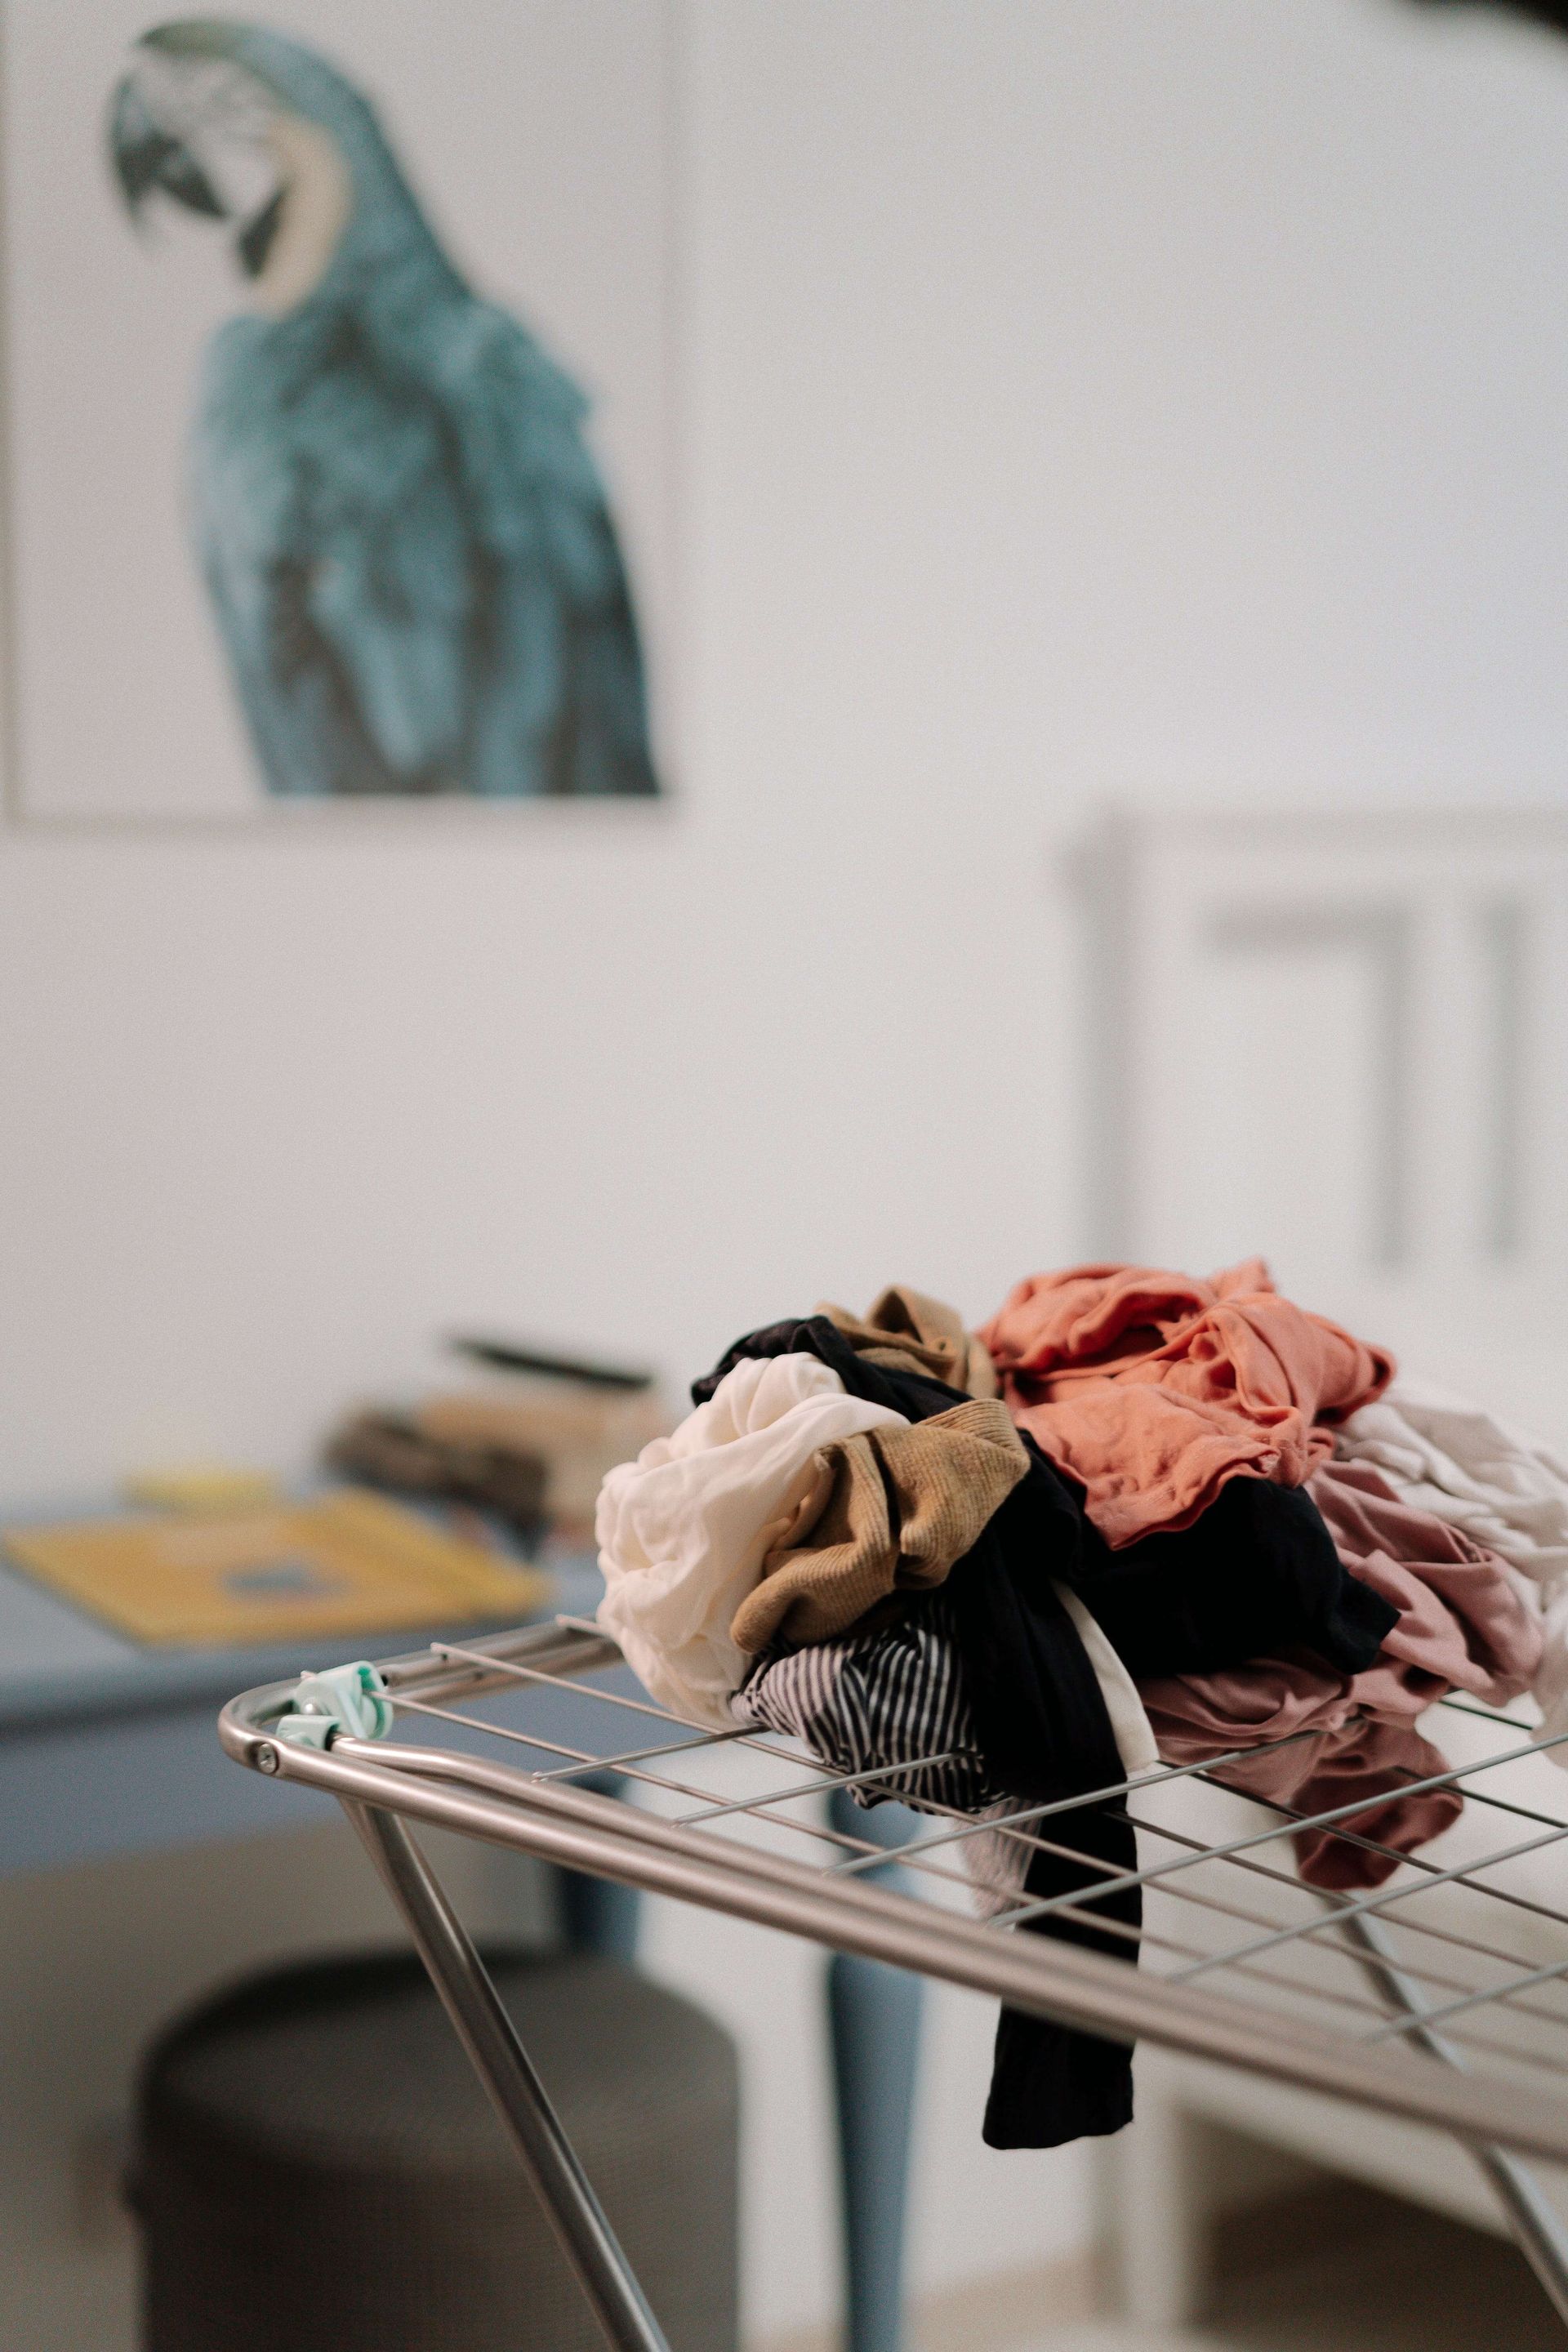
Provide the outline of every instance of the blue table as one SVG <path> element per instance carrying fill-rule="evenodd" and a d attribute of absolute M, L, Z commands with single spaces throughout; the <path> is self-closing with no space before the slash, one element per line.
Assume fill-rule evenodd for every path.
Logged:
<path fill-rule="evenodd" d="M 417 1649 L 431 1638 L 465 1638 L 500 1626 L 448 1625 L 314 1644 L 186 1651 L 143 1649 L 84 1614 L 0 1559 L 0 1874 L 276 1830 L 287 1821 L 327 1818 L 331 1809 L 315 1792 L 264 1784 L 230 1765 L 218 1748 L 214 1720 L 222 1704 L 243 1689 L 341 1662 L 345 1654 L 384 1657 Z M 556 1576 L 563 1606 L 592 1604 L 596 1584 L 591 1561 L 578 1559 Z"/>

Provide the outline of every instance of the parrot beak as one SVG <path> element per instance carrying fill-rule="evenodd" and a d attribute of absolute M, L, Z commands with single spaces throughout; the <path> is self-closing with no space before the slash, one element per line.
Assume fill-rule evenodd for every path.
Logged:
<path fill-rule="evenodd" d="M 107 128 L 110 163 L 133 223 L 141 220 L 152 201 L 162 196 L 205 221 L 230 224 L 233 260 L 256 289 L 255 306 L 265 314 L 275 302 L 286 308 L 304 299 L 324 274 L 353 207 L 348 170 L 329 133 L 281 104 L 278 93 L 237 49 L 244 28 L 196 20 L 157 26 L 139 38 L 111 100 Z"/>
<path fill-rule="evenodd" d="M 227 216 L 228 209 L 186 146 L 158 125 L 131 74 L 119 84 L 110 107 L 110 152 L 113 170 L 132 218 L 139 218 L 143 203 L 159 190 L 192 212 L 217 220 Z"/>
<path fill-rule="evenodd" d="M 245 223 L 235 241 L 236 253 L 246 275 L 253 279 L 258 278 L 265 268 L 282 218 L 284 191 L 279 187 L 261 209 Z"/>

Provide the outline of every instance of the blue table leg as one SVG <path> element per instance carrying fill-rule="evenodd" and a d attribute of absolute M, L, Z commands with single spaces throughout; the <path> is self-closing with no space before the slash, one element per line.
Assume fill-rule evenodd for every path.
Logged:
<path fill-rule="evenodd" d="M 568 1948 L 616 1958 L 628 1964 L 636 1960 L 641 1899 L 637 1890 L 574 1871 L 559 1871 L 563 1927 Z M 617 1797 L 626 1794 L 626 1784 L 621 1775 L 608 1772 L 584 1779 L 575 1785 L 601 1795 Z"/>
<path fill-rule="evenodd" d="M 903 2343 L 903 2273 L 906 2209 L 922 1997 L 921 1979 L 883 1964 L 838 1953 L 828 1963 L 827 1993 L 840 2154 L 847 2352 L 900 2352 Z M 895 1804 L 863 1811 L 840 1790 L 829 1798 L 832 1824 L 845 1832 L 895 1848 L 913 1834 L 917 1818 Z M 870 1874 L 885 1885 L 901 1875 L 892 1863 Z"/>
<path fill-rule="evenodd" d="M 922 1999 L 921 1978 L 882 1964 L 838 1953 L 827 1964 L 827 2002 L 840 2158 L 847 2352 L 902 2352 L 905 2221 Z M 559 1873 L 563 1927 L 569 1948 L 635 1960 L 641 1901 L 636 1891 L 572 1871 Z M 894 1850 L 916 1831 L 918 1818 L 892 1804 L 864 1811 L 840 1790 L 828 1798 L 833 1826 Z M 608 1773 L 581 1783 L 608 1796 L 625 1793 L 619 1776 Z M 871 1874 L 885 1884 L 899 1878 L 896 1861 Z"/>

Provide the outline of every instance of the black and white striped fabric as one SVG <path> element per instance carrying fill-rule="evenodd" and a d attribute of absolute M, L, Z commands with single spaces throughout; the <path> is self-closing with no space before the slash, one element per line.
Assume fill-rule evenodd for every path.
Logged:
<path fill-rule="evenodd" d="M 931 1595 L 920 1607 L 881 1631 L 765 1656 L 731 1706 L 739 1721 L 801 1738 L 837 1772 L 857 1773 L 888 1768 L 875 1782 L 848 1791 L 865 1808 L 892 1798 L 919 1808 L 932 1805 L 975 1812 L 1005 1796 L 985 1769 L 970 1708 L 951 1614 L 939 1595 Z"/>

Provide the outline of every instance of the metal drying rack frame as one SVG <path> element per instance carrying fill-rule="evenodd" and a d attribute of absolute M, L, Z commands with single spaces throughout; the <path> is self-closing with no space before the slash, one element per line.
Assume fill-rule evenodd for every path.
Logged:
<path fill-rule="evenodd" d="M 710 1730 L 631 1694 L 619 1650 L 590 1622 L 565 1618 L 467 1644 L 443 1643 L 383 1665 L 372 1706 L 378 1738 L 360 1737 L 355 1706 L 333 1716 L 329 1677 L 273 1685 L 234 1699 L 219 1719 L 225 1750 L 250 1769 L 323 1789 L 340 1800 L 403 1915 L 433 1982 L 616 2352 L 668 2352 L 668 2346 L 479 1956 L 407 1824 L 419 1822 L 993 1995 L 1023 2011 L 1124 2041 L 1142 2040 L 1453 2133 L 1476 2155 L 1547 2294 L 1568 2326 L 1568 2232 L 1521 2156 L 1568 2163 L 1568 1914 L 1507 1877 L 1507 1864 L 1568 1840 L 1568 1819 L 1510 1794 L 1511 1773 L 1543 1743 L 1527 1722 L 1455 1696 L 1442 1704 L 1483 1725 L 1493 1751 L 1410 1787 L 1457 1786 L 1500 1828 L 1495 1848 L 1464 1867 L 1412 1859 L 1373 1894 L 1325 1896 L 1300 1884 L 1280 1843 L 1302 1827 L 1365 1848 L 1352 1823 L 1367 1801 L 1307 1817 L 1274 1803 L 1215 1843 L 1157 1818 L 1159 1792 L 1186 1780 L 1215 1788 L 1216 1765 L 1163 1767 L 1098 1792 L 981 1819 L 906 1796 L 910 1773 L 948 1759 L 921 1758 L 887 1773 L 840 1774 L 773 1733 Z M 1072 1856 L 1053 1836 L 1053 1816 L 1088 1801 L 1121 1802 L 1139 1828 L 1142 1867 L 1052 1899 L 1011 1898 L 988 1920 L 949 1907 L 967 1888 L 962 1847 L 981 1832 Z M 1152 1898 L 1138 1965 L 1011 1927 L 1049 1910 L 1082 1918 L 1086 1900 L 1137 1882 Z M 881 1780 L 931 1818 L 910 1842 L 893 1850 L 825 1819 L 823 1794 Z M 602 1720 L 605 1736 L 592 1748 L 554 1737 L 563 1685 L 573 1693 L 572 1731 Z M 642 1793 L 642 1803 L 579 1785 L 608 1773 Z M 895 1862 L 928 1899 L 868 1879 Z M 500 1695 L 513 1711 L 493 1721 L 468 1711 Z M 1134 1939 L 1134 1931 L 1091 1914 L 1100 1935 Z"/>

